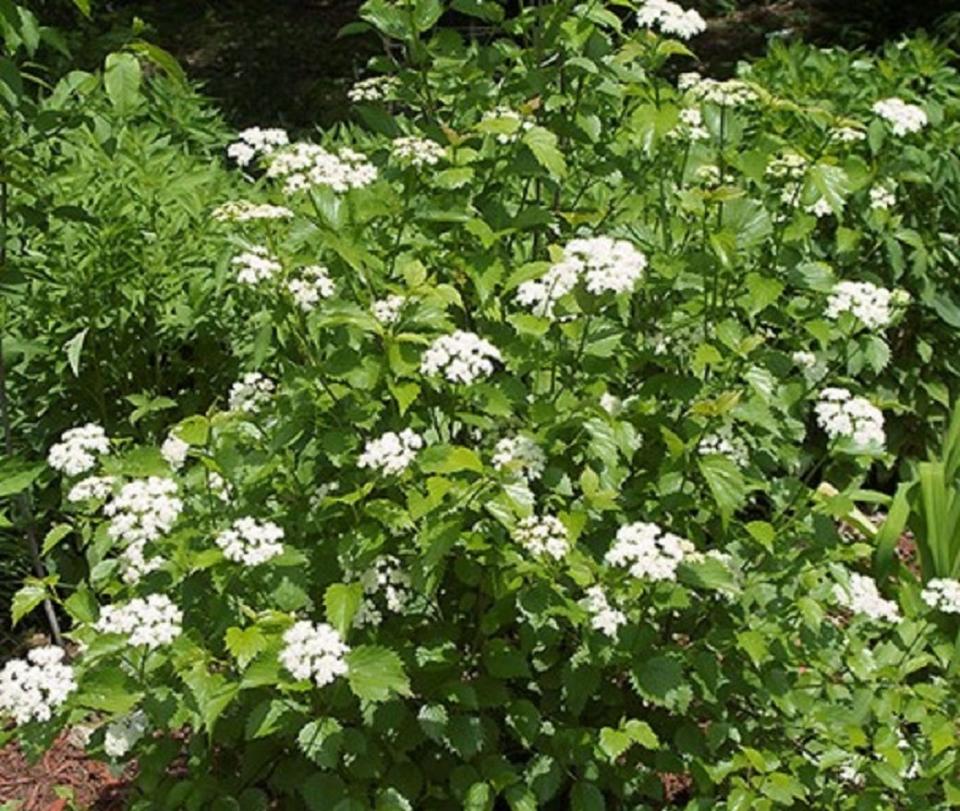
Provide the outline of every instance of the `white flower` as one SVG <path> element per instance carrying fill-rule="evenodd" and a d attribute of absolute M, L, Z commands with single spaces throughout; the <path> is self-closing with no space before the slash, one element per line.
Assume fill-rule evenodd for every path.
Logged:
<path fill-rule="evenodd" d="M 654 523 L 636 522 L 622 527 L 618 530 L 615 542 L 605 556 L 605 560 L 608 564 L 628 569 L 632 576 L 656 581 L 665 580 L 675 580 L 677 569 L 685 557 L 695 553 L 695 548 L 690 541 L 663 530 Z"/>
<path fill-rule="evenodd" d="M 223 476 L 214 471 L 209 471 L 207 480 L 208 486 L 211 493 L 223 503 L 229 503 L 232 495 L 232 486 Z"/>
<path fill-rule="evenodd" d="M 100 617 L 94 627 L 102 633 L 128 635 L 130 644 L 134 646 L 144 645 L 151 649 L 171 643 L 181 632 L 182 613 L 167 596 L 153 593 L 145 599 L 135 598 L 124 604 L 116 604 L 103 607 Z"/>
<path fill-rule="evenodd" d="M 141 709 L 115 720 L 108 725 L 105 731 L 104 744 L 104 751 L 110 757 L 116 759 L 122 758 L 130 751 L 143 736 L 147 730 L 149 725 L 147 716 Z"/>
<path fill-rule="evenodd" d="M 735 107 L 742 106 L 757 100 L 757 93 L 747 84 L 740 80 L 733 79 L 722 81 L 701 77 L 696 73 L 687 73 L 680 76 L 677 87 L 683 92 L 689 92 L 694 98 L 710 102 L 723 107 Z"/>
<path fill-rule="evenodd" d="M 642 27 L 647 28 L 659 27 L 664 34 L 673 35 L 685 40 L 704 32 L 706 28 L 706 23 L 700 14 L 694 9 L 685 10 L 679 5 L 669 0 L 647 0 L 637 11 L 638 24 Z"/>
<path fill-rule="evenodd" d="M 841 281 L 834 286 L 828 298 L 826 312 L 828 318 L 835 320 L 843 313 L 847 312 L 853 315 L 869 329 L 878 330 L 889 325 L 891 318 L 891 291 L 868 282 Z"/>
<path fill-rule="evenodd" d="M 358 467 L 378 470 L 387 475 L 397 475 L 403 472 L 411 464 L 424 443 L 422 437 L 410 429 L 406 429 L 399 433 L 387 432 L 378 438 L 367 442 L 363 452 L 358 460 Z"/>
<path fill-rule="evenodd" d="M 343 656 L 350 650 L 333 627 L 325 623 L 313 624 L 308 621 L 298 621 L 282 636 L 285 645 L 279 656 L 280 663 L 298 680 L 313 679 L 318 687 L 326 685 L 347 672 L 347 666 Z"/>
<path fill-rule="evenodd" d="M 491 375 L 494 370 L 494 362 L 502 360 L 499 350 L 492 344 L 474 333 L 459 330 L 454 333 L 436 338 L 423 355 L 421 362 L 421 372 L 428 376 L 442 374 L 449 382 L 469 384 Z"/>
<path fill-rule="evenodd" d="M 0 716 L 12 717 L 17 726 L 33 721 L 44 722 L 50 720 L 55 712 L 77 688 L 72 668 L 63 662 L 65 652 L 57 646 L 45 646 L 31 649 L 24 658 L 9 660 L 0 671 Z"/>
<path fill-rule="evenodd" d="M 907 103 L 897 97 L 893 97 L 876 102 L 872 108 L 874 112 L 889 123 L 894 134 L 900 136 L 919 131 L 928 124 L 928 118 L 924 110 L 919 106 Z"/>
<path fill-rule="evenodd" d="M 814 203 L 806 207 L 806 211 L 812 214 L 818 218 L 822 218 L 830 216 L 833 214 L 833 210 L 830 204 L 825 198 L 821 197 Z"/>
<path fill-rule="evenodd" d="M 501 105 L 483 115 L 483 121 L 502 120 L 515 121 L 517 126 L 513 133 L 500 133 L 496 135 L 497 141 L 502 144 L 506 144 L 511 142 L 523 132 L 532 128 L 534 124 L 529 118 L 514 110 L 506 106 Z"/>
<path fill-rule="evenodd" d="M 888 210 L 892 208 L 896 205 L 896 196 L 894 191 L 884 186 L 873 186 L 869 192 L 871 208 L 875 210 Z"/>
<path fill-rule="evenodd" d="M 392 139 L 392 156 L 397 162 L 409 164 L 417 168 L 436 165 L 445 155 L 445 149 L 439 144 L 434 141 L 411 136 L 406 136 Z"/>
<path fill-rule="evenodd" d="M 172 432 L 165 440 L 161 447 L 161 455 L 175 471 L 181 468 L 186 461 L 189 449 L 189 444 L 178 437 Z"/>
<path fill-rule="evenodd" d="M 391 295 L 387 297 L 373 302 L 371 308 L 373 314 L 377 321 L 384 325 L 389 325 L 398 321 L 406 301 L 405 297 L 400 295 Z"/>
<path fill-rule="evenodd" d="M 163 557 L 157 556 L 147 559 L 145 554 L 146 550 L 146 540 L 139 540 L 131 543 L 123 551 L 118 559 L 120 575 L 122 580 L 129 585 L 135 585 L 146 575 L 163 567 L 166 561 Z"/>
<path fill-rule="evenodd" d="M 921 599 L 932 608 L 939 610 L 945 613 L 960 614 L 960 580 L 944 578 L 936 578 L 928 581 L 921 593 Z"/>
<path fill-rule="evenodd" d="M 116 478 L 111 476 L 90 476 L 73 485 L 66 498 L 72 502 L 80 502 L 94 500 L 104 500 L 111 494 Z"/>
<path fill-rule="evenodd" d="M 67 430 L 61 436 L 60 442 L 52 446 L 48 455 L 48 462 L 51 467 L 70 476 L 75 476 L 90 470 L 96 465 L 96 456 L 110 453 L 109 441 L 102 427 L 91 422 L 83 426 Z"/>
<path fill-rule="evenodd" d="M 287 282 L 288 291 L 302 311 L 308 312 L 315 308 L 321 298 L 331 298 L 335 292 L 335 286 L 326 267 L 315 265 L 305 267 L 300 270 L 300 277 L 292 279 Z"/>
<path fill-rule="evenodd" d="M 899 621 L 899 612 L 895 602 L 883 599 L 879 594 L 875 581 L 869 577 L 858 573 L 850 573 L 848 587 L 839 583 L 834 585 L 833 594 L 836 601 L 854 613 L 864 615 L 872 620 L 883 620 L 891 622 Z"/>
<path fill-rule="evenodd" d="M 231 263 L 235 270 L 237 281 L 242 284 L 255 285 L 265 281 L 268 281 L 281 272 L 282 266 L 264 247 L 255 246 L 232 259 Z"/>
<path fill-rule="evenodd" d="M 737 467 L 744 468 L 749 462 L 749 451 L 743 439 L 733 434 L 730 426 L 723 426 L 719 431 L 703 436 L 698 445 L 698 453 L 703 456 L 714 454 L 728 457 Z"/>
<path fill-rule="evenodd" d="M 244 200 L 226 202 L 212 211 L 212 216 L 215 220 L 223 222 L 244 222 L 260 220 L 272 220 L 293 218 L 294 214 L 291 210 L 285 207 L 268 204 L 259 204 Z"/>
<path fill-rule="evenodd" d="M 255 412 L 269 402 L 275 390 L 275 383 L 257 372 L 251 372 L 245 374 L 241 380 L 232 385 L 229 395 L 229 410 L 251 413 Z"/>
<path fill-rule="evenodd" d="M 104 514 L 111 518 L 107 532 L 111 538 L 130 544 L 142 541 L 155 541 L 170 532 L 182 511 L 183 503 L 176 495 L 177 489 L 176 483 L 170 479 L 152 476 L 145 479 L 135 480 L 124 485 L 119 492 L 104 508 Z"/>
<path fill-rule="evenodd" d="M 353 620 L 353 626 L 359 628 L 370 625 L 379 625 L 383 618 L 383 610 L 392 613 L 403 613 L 408 607 L 413 598 L 410 576 L 404 571 L 398 559 L 390 555 L 384 555 L 379 557 L 365 570 L 358 574 L 348 570 L 345 578 L 347 582 L 358 581 L 363 587 L 364 598 Z"/>
<path fill-rule="evenodd" d="M 239 165 L 244 167 L 250 164 L 256 156 L 269 154 L 279 147 L 286 145 L 288 141 L 287 133 L 283 129 L 251 127 L 240 132 L 237 140 L 227 148 L 227 155 Z"/>
<path fill-rule="evenodd" d="M 373 102 L 385 100 L 399 85 L 399 81 L 393 76 L 375 76 L 355 83 L 347 93 L 348 99 L 353 102 Z"/>
<path fill-rule="evenodd" d="M 596 296 L 608 291 L 617 294 L 631 291 L 641 277 L 647 263 L 646 257 L 629 242 L 608 237 L 596 237 L 585 239 L 574 239 L 565 246 L 561 261 L 553 265 L 541 279 L 524 282 L 517 288 L 517 299 L 520 304 L 531 307 L 536 314 L 552 318 L 555 302 L 568 293 L 582 280 L 587 291 Z"/>
<path fill-rule="evenodd" d="M 618 415 L 623 410 L 623 403 L 620 398 L 608 392 L 604 392 L 601 396 L 599 402 L 602 409 L 612 416 Z"/>
<path fill-rule="evenodd" d="M 584 604 L 591 615 L 591 624 L 592 628 L 612 638 L 616 636 L 620 627 L 626 623 L 626 617 L 623 612 L 610 606 L 607 598 L 601 586 L 595 585 L 587 589 Z"/>
<path fill-rule="evenodd" d="M 815 411 L 818 423 L 831 439 L 850 439 L 855 448 L 864 450 L 875 447 L 882 447 L 885 441 L 883 413 L 863 397 L 854 396 L 846 389 L 829 387 L 822 390 Z"/>
<path fill-rule="evenodd" d="M 682 109 L 679 115 L 679 123 L 668 132 L 668 136 L 674 139 L 683 139 L 691 141 L 709 140 L 709 132 L 703 125 L 703 119 L 700 110 L 696 108 Z"/>
<path fill-rule="evenodd" d="M 220 532 L 215 540 L 227 560 L 240 563 L 251 567 L 259 565 L 283 553 L 283 546 L 281 542 L 284 536 L 283 530 L 274 523 L 267 521 L 261 523 L 250 517 L 242 517 L 234 521 L 231 528 Z"/>
<path fill-rule="evenodd" d="M 271 157 L 267 173 L 268 178 L 283 180 L 285 193 L 291 194 L 317 186 L 327 186 L 340 193 L 369 185 L 376 180 L 377 170 L 364 156 L 349 148 L 341 148 L 337 154 L 314 144 L 301 142 L 277 152 Z"/>
<path fill-rule="evenodd" d="M 548 556 L 558 560 L 562 559 L 570 549 L 566 528 L 559 519 L 551 515 L 525 517 L 518 522 L 514 530 L 514 538 L 532 554 L 538 557 L 543 556 Z"/>
<path fill-rule="evenodd" d="M 808 164 L 806 159 L 797 153 L 793 152 L 785 152 L 772 160 L 766 168 L 765 173 L 768 177 L 779 179 L 792 179 L 797 180 L 803 178 Z"/>
<path fill-rule="evenodd" d="M 522 435 L 517 435 L 500 440 L 495 447 L 492 462 L 497 470 L 510 472 L 532 481 L 539 479 L 542 475 L 546 465 L 546 457 L 538 445 L 529 437 Z"/>
<path fill-rule="evenodd" d="M 842 143 L 853 143 L 866 140 L 867 134 L 862 130 L 847 126 L 843 126 L 832 129 L 830 134 L 833 139 Z"/>
<path fill-rule="evenodd" d="M 702 75 L 695 71 L 683 72 L 678 76 L 677 85 L 679 91 L 684 92 L 694 89 L 703 81 Z"/>

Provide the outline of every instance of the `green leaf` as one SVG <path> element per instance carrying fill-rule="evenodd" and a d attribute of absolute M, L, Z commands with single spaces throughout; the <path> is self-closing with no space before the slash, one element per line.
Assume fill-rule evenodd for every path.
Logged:
<path fill-rule="evenodd" d="M 409 681 L 400 658 L 395 652 L 382 647 L 365 645 L 355 648 L 347 654 L 348 680 L 353 693 L 360 699 L 374 702 L 385 701 L 394 693 L 404 696 L 411 695 Z"/>
<path fill-rule="evenodd" d="M 297 740 L 299 749 L 310 761 L 323 768 L 331 769 L 336 766 L 342 744 L 342 725 L 335 719 L 329 717 L 309 722 L 298 733 Z"/>
<path fill-rule="evenodd" d="M 84 675 L 81 680 L 76 702 L 79 706 L 112 714 L 124 714 L 134 708 L 142 699 L 143 693 L 137 689 L 136 683 L 118 667 L 111 664 Z"/>
<path fill-rule="evenodd" d="M 8 107 L 14 108 L 18 106 L 20 98 L 23 94 L 23 84 L 19 71 L 14 63 L 10 59 L 0 56 L 0 98 L 7 102 Z"/>
<path fill-rule="evenodd" d="M 81 583 L 74 593 L 64 601 L 64 608 L 72 618 L 84 623 L 90 623 L 95 622 L 99 614 L 99 606 L 95 597 L 92 592 L 86 585 Z"/>
<path fill-rule="evenodd" d="M 12 618 L 12 626 L 16 626 L 19 621 L 42 603 L 47 596 L 46 586 L 39 582 L 30 582 L 19 589 L 13 596 L 11 612 Z"/>
<path fill-rule="evenodd" d="M 558 139 L 553 133 L 543 127 L 535 126 L 526 131 L 523 136 L 522 141 L 530 150 L 538 162 L 555 178 L 563 178 L 566 174 L 567 170 L 564 158 L 557 147 Z"/>
<path fill-rule="evenodd" d="M 603 795 L 597 787 L 590 783 L 580 782 L 574 786 L 570 796 L 572 811 L 605 811 L 606 807 Z"/>
<path fill-rule="evenodd" d="M 109 54 L 106 58 L 105 63 L 104 81 L 107 96 L 120 114 L 128 114 L 136 107 L 140 100 L 139 92 L 141 81 L 141 67 L 136 57 L 128 53 L 117 52 Z"/>
<path fill-rule="evenodd" d="M 428 448 L 421 453 L 418 459 L 418 463 L 422 472 L 431 473 L 447 474 L 465 471 L 483 473 L 483 464 L 476 452 L 468 448 L 460 446 L 436 445 Z"/>
<path fill-rule="evenodd" d="M 28 463 L 16 457 L 5 457 L 0 462 L 0 497 L 8 496 L 22 492 L 28 488 L 45 469 L 45 463 Z"/>
<path fill-rule="evenodd" d="M 194 415 L 184 419 L 177 424 L 172 433 L 184 442 L 192 446 L 204 446 L 208 442 L 210 425 L 209 420 L 205 417 L 201 415 Z"/>
<path fill-rule="evenodd" d="M 68 363 L 74 376 L 79 376 L 79 371 L 80 355 L 85 338 L 88 332 L 88 328 L 85 328 L 74 335 L 64 346 L 67 355 Z"/>
<path fill-rule="evenodd" d="M 164 71 L 168 76 L 183 85 L 187 85 L 187 77 L 177 59 L 168 51 L 154 44 L 141 39 L 131 42 L 128 46 L 133 52 L 142 56 Z"/>
<path fill-rule="evenodd" d="M 600 748 L 610 761 L 614 762 L 633 745 L 633 741 L 629 735 L 623 731 L 604 726 L 600 733 Z"/>
<path fill-rule="evenodd" d="M 295 706 L 285 699 L 269 698 L 256 705 L 246 718 L 245 729 L 245 740 L 252 740 L 274 735 L 295 723 L 299 728 L 300 722 Z"/>
<path fill-rule="evenodd" d="M 657 736 L 648 723 L 634 719 L 629 719 L 624 726 L 624 729 L 632 741 L 649 750 L 657 750 L 660 746 L 660 742 Z"/>
<path fill-rule="evenodd" d="M 42 554 L 46 555 L 60 543 L 74 528 L 69 524 L 61 523 L 53 527 L 45 536 L 42 546 Z"/>
<path fill-rule="evenodd" d="M 725 524 L 735 511 L 745 503 L 747 495 L 746 486 L 742 475 L 739 469 L 729 457 L 717 453 L 699 457 L 698 464 L 719 509 Z"/>
<path fill-rule="evenodd" d="M 363 597 L 363 586 L 359 583 L 334 583 L 327 587 L 324 596 L 324 600 L 327 622 L 336 629 L 342 638 L 346 638 L 356 614 L 360 607 Z"/>
<path fill-rule="evenodd" d="M 233 627 L 227 629 L 224 639 L 227 650 L 237 661 L 241 669 L 245 669 L 250 662 L 267 647 L 267 641 L 262 631 L 254 625 L 244 629 Z"/>

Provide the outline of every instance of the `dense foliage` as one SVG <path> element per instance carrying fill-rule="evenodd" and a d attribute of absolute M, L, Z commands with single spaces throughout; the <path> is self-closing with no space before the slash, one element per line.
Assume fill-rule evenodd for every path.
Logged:
<path fill-rule="evenodd" d="M 781 46 L 728 83 L 666 71 L 690 55 L 682 42 L 701 22 L 669 3 L 550 2 L 505 18 L 498 3 L 455 0 L 498 33 L 482 44 L 436 26 L 445 8 L 438 0 L 367 0 L 361 17 L 393 45 L 351 94 L 361 121 L 290 145 L 285 131 L 248 129 L 226 150 L 243 197 L 219 200 L 196 222 L 211 185 L 182 176 L 192 134 L 152 135 L 170 116 L 161 88 L 125 163 L 155 193 L 130 205 L 161 225 L 120 241 L 158 271 L 138 288 L 159 319 L 136 330 L 119 317 L 112 374 L 168 399 L 189 410 L 186 380 L 221 391 L 215 406 L 169 422 L 145 399 L 130 436 L 114 389 L 50 447 L 36 486 L 62 485 L 59 515 L 44 541 L 49 576 L 30 579 L 13 600 L 18 620 L 49 598 L 70 618 L 71 655 L 41 647 L 0 671 L 0 709 L 15 717 L 20 745 L 39 752 L 65 724 L 83 726 L 91 752 L 140 762 L 135 808 L 443 809 L 657 808 L 672 800 L 691 808 L 933 808 L 957 803 L 956 550 L 931 567 L 932 515 L 956 520 L 955 486 L 933 501 L 923 465 L 894 502 L 886 526 L 854 509 L 855 501 L 884 505 L 914 458 L 936 451 L 957 386 L 960 81 L 942 48 L 924 39 L 903 42 L 877 57 Z M 35 300 L 82 330 L 93 313 L 81 294 L 115 244 L 72 230 L 81 296 L 47 281 Z M 126 223 L 123 182 L 88 157 L 63 182 Z M 893 560 L 890 534 L 921 508 L 921 578 Z M 115 105 L 140 70 L 129 53 L 114 58 L 105 93 Z M 81 337 L 65 348 L 66 364 L 94 374 L 106 365 Z M 210 336 L 185 367 L 150 343 L 161 334 L 184 346 Z M 958 419 L 948 433 L 942 477 L 956 483 Z M 97 133 L 96 124 L 71 138 L 67 155 Z M 47 360 L 43 380 L 69 379 Z"/>

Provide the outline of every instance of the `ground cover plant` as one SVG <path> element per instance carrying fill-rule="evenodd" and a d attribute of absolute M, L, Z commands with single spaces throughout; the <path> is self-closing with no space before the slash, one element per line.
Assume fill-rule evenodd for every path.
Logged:
<path fill-rule="evenodd" d="M 243 130 L 224 152 L 244 191 L 212 207 L 203 237 L 218 256 L 222 311 L 236 314 L 225 337 L 241 370 L 212 408 L 131 434 L 111 418 L 74 425 L 49 446 L 39 485 L 61 484 L 60 511 L 44 542 L 49 576 L 29 579 L 13 600 L 17 620 L 51 600 L 69 620 L 69 649 L 38 647 L 0 670 L 0 705 L 23 748 L 38 753 L 66 726 L 81 726 L 89 749 L 116 763 L 140 762 L 133 808 L 501 809 L 708 808 L 945 808 L 957 803 L 957 572 L 927 561 L 937 507 L 911 461 L 942 450 L 945 502 L 957 472 L 950 405 L 956 397 L 959 82 L 945 49 L 926 39 L 907 40 L 880 56 L 781 47 L 728 82 L 680 71 L 703 20 L 670 2 L 551 2 L 504 14 L 500 4 L 457 0 L 451 7 L 494 27 L 498 35 L 477 43 L 443 27 L 440 0 L 367 0 L 357 30 L 375 29 L 391 45 L 351 93 L 359 121 L 298 141 L 280 129 Z M 890 538 L 915 509 L 922 567 L 919 576 L 894 561 Z"/>

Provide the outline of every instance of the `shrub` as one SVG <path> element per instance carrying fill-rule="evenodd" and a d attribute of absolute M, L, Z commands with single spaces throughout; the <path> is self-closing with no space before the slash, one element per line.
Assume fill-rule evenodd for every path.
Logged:
<path fill-rule="evenodd" d="M 828 99 L 780 96 L 789 74 L 786 51 L 727 83 L 685 75 L 677 87 L 660 76 L 669 59 L 688 54 L 683 44 L 646 29 L 616 4 L 551 2 L 504 19 L 496 3 L 454 2 L 498 29 L 486 44 L 435 27 L 445 9 L 435 0 L 403 4 L 368 0 L 361 16 L 405 52 L 405 63 L 354 92 L 364 123 L 290 145 L 281 131 L 247 130 L 229 150 L 250 179 L 243 201 L 220 210 L 226 307 L 243 314 L 234 343 L 246 369 L 219 407 L 180 420 L 145 444 L 103 435 L 94 425 L 64 436 L 48 457 L 63 477 L 63 519 L 47 538 L 53 577 L 27 583 L 16 600 L 22 614 L 50 595 L 71 618 L 78 651 L 65 674 L 58 652 L 44 651 L 0 675 L 0 708 L 12 709 L 25 682 L 39 684 L 17 740 L 37 752 L 67 723 L 88 725 L 91 750 L 140 760 L 138 808 L 245 807 L 480 809 L 660 807 L 679 784 L 692 808 L 918 808 L 956 803 L 956 683 L 948 601 L 884 581 L 869 576 L 873 547 L 834 520 L 865 496 L 872 469 L 891 470 L 901 450 L 896 414 L 934 420 L 957 382 L 946 374 L 926 401 L 889 361 L 904 339 L 940 355 L 954 339 L 941 323 L 949 308 L 921 277 L 953 254 L 941 225 L 957 215 L 936 165 L 958 145 L 956 76 L 929 42 L 904 43 L 904 52 L 932 60 L 933 75 L 877 58 L 870 78 L 831 82 Z M 660 3 L 640 9 L 648 25 L 687 34 L 699 23 Z M 56 581 L 61 551 L 82 552 L 87 576 L 67 595 Z M 817 497 L 821 482 L 837 485 L 836 496 Z"/>

